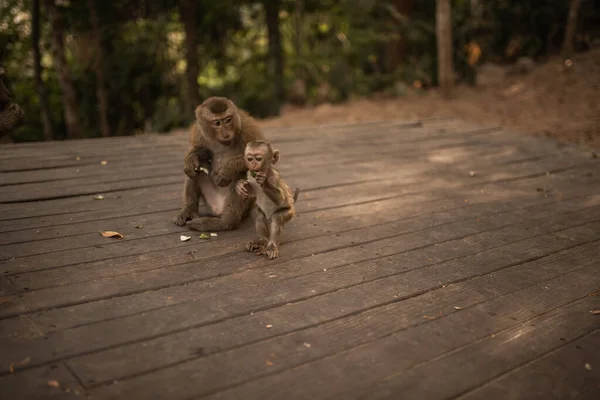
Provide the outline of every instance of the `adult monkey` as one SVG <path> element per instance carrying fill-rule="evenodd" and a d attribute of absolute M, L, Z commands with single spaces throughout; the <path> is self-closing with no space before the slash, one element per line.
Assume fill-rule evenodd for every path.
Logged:
<path fill-rule="evenodd" d="M 210 97 L 195 109 L 196 122 L 191 132 L 191 146 L 185 157 L 184 164 L 185 179 L 183 197 L 183 205 L 175 220 L 175 224 L 182 226 L 191 220 L 188 226 L 192 230 L 213 232 L 217 231 L 232 230 L 238 227 L 251 208 L 252 200 L 236 195 L 236 182 L 246 174 L 247 170 L 244 159 L 244 153 L 247 142 L 264 139 L 263 135 L 256 121 L 245 111 L 237 108 L 231 100 L 223 97 Z M 201 199 L 204 204 L 199 208 Z"/>
<path fill-rule="evenodd" d="M 17 104 L 11 102 L 11 95 L 5 84 L 4 86 L 3 78 L 6 72 L 4 68 L 0 66 L 0 138 L 11 133 L 23 120 L 24 116 L 24 110 Z"/>

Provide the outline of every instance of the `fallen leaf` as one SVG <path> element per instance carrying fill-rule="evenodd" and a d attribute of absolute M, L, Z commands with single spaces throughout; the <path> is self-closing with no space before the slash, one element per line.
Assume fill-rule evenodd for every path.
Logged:
<path fill-rule="evenodd" d="M 270 324 L 267 324 L 266 327 L 268 329 L 272 328 L 274 326 Z"/>
<path fill-rule="evenodd" d="M 189 236 L 181 235 L 180 237 L 180 241 L 184 242 L 190 240 L 191 238 L 191 236 Z"/>
<path fill-rule="evenodd" d="M 266 365 L 270 366 L 274 365 L 273 362 L 272 362 L 268 360 L 265 361 Z"/>
<path fill-rule="evenodd" d="M 10 364 L 9 368 L 9 372 L 12 373 L 16 372 L 15 371 L 15 367 L 21 367 L 25 366 L 29 363 L 31 359 L 30 357 L 26 357 L 26 358 L 20 361 L 15 362 Z"/>
<path fill-rule="evenodd" d="M 143 228 L 143 225 L 136 225 L 135 227 L 136 229 L 140 229 Z"/>
<path fill-rule="evenodd" d="M 210 236 L 213 237 L 218 237 L 218 234 L 216 233 L 210 233 Z"/>
<path fill-rule="evenodd" d="M 113 231 L 102 231 L 101 234 L 104 237 L 111 238 L 115 238 L 122 239 L 123 237 L 123 235 L 117 232 Z"/>
<path fill-rule="evenodd" d="M 590 313 L 594 315 L 600 315 L 600 310 L 591 310 Z"/>
<path fill-rule="evenodd" d="M 104 160 L 99 163 L 104 166 L 105 165 L 107 165 L 108 161 Z"/>
<path fill-rule="evenodd" d="M 203 234 L 200 234 L 199 238 L 202 239 L 210 239 L 211 236 L 210 235 L 206 233 L 201 233 Z"/>
<path fill-rule="evenodd" d="M 102 195 L 97 195 L 92 198 L 95 200 L 103 200 L 104 198 L 104 196 Z"/>
<path fill-rule="evenodd" d="M 426 315 L 424 315 L 423 318 L 432 319 L 436 318 L 431 316 Z"/>
<path fill-rule="evenodd" d="M 59 382 L 56 380 L 49 380 L 47 383 L 48 385 L 52 387 L 59 388 L 60 386 Z"/>
<path fill-rule="evenodd" d="M 591 372 L 592 368 L 591 364 L 587 363 L 585 363 L 585 369 L 590 370 Z"/>
<path fill-rule="evenodd" d="M 76 160 L 80 160 L 81 159 L 78 155 L 76 158 Z"/>
<path fill-rule="evenodd" d="M 304 342 L 303 345 L 308 348 L 311 348 L 311 344 L 309 343 Z"/>
<path fill-rule="evenodd" d="M 462 308 L 458 306 L 454 306 L 455 309 L 457 310 L 461 310 Z"/>
<path fill-rule="evenodd" d="M 470 171 L 469 173 L 471 177 L 473 177 L 477 174 L 473 171 Z"/>

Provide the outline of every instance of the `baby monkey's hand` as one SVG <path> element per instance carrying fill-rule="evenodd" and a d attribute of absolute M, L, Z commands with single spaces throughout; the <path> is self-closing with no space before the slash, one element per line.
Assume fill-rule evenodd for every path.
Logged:
<path fill-rule="evenodd" d="M 262 187 L 263 187 L 267 177 L 266 173 L 263 171 L 259 171 L 261 172 L 256 173 L 255 179 L 258 184 Z"/>
<path fill-rule="evenodd" d="M 249 197 L 248 185 L 248 181 L 242 179 L 237 182 L 236 187 L 236 193 L 243 198 L 246 199 Z"/>

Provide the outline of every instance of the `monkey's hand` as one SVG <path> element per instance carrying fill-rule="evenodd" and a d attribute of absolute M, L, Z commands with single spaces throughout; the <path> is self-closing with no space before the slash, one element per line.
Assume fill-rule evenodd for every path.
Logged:
<path fill-rule="evenodd" d="M 248 185 L 248 181 L 243 179 L 240 179 L 236 184 L 236 193 L 243 198 L 246 199 L 249 197 Z"/>
<path fill-rule="evenodd" d="M 263 171 L 261 171 L 257 173 L 255 179 L 258 184 L 263 188 L 267 178 L 267 174 Z"/>
<path fill-rule="evenodd" d="M 193 178 L 199 173 L 207 173 L 208 175 L 208 170 L 202 167 L 202 163 L 210 163 L 212 155 L 209 149 L 203 148 L 193 148 L 188 151 L 185 157 L 184 162 L 184 172 L 188 177 Z"/>

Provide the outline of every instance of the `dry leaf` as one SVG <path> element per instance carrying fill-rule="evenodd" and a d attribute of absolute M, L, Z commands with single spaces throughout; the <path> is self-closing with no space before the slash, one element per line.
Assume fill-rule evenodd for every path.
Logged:
<path fill-rule="evenodd" d="M 311 348 L 311 344 L 309 343 L 304 342 L 303 345 L 308 348 Z"/>
<path fill-rule="evenodd" d="M 218 234 L 216 233 L 210 233 L 210 236 L 213 237 L 218 237 Z"/>
<path fill-rule="evenodd" d="M 9 372 L 12 373 L 16 372 L 15 371 L 15 367 L 21 367 L 25 366 L 29 363 L 31 359 L 30 357 L 26 357 L 26 358 L 20 361 L 15 362 L 10 364 L 9 368 Z"/>
<path fill-rule="evenodd" d="M 98 196 L 94 196 L 93 199 L 96 200 L 103 200 L 104 198 L 104 196 L 102 195 L 96 195 Z"/>
<path fill-rule="evenodd" d="M 190 240 L 191 238 L 191 236 L 189 236 L 181 235 L 180 237 L 180 241 L 184 242 Z"/>
<path fill-rule="evenodd" d="M 267 324 L 266 327 L 268 329 L 272 328 L 274 326 L 270 324 Z"/>
<path fill-rule="evenodd" d="M 473 171 L 470 171 L 469 173 L 471 177 L 473 177 L 477 174 Z"/>
<path fill-rule="evenodd" d="M 455 309 L 457 310 L 461 310 L 462 308 L 458 306 L 454 306 Z"/>
<path fill-rule="evenodd" d="M 111 238 L 115 238 L 122 239 L 123 237 L 123 235 L 117 232 L 113 231 L 102 231 L 101 234 L 104 237 Z"/>
<path fill-rule="evenodd" d="M 60 386 L 59 382 L 56 380 L 49 380 L 47 383 L 48 385 L 52 387 L 59 388 Z"/>
<path fill-rule="evenodd" d="M 600 310 L 590 310 L 590 313 L 594 315 L 600 315 Z"/>
<path fill-rule="evenodd" d="M 136 229 L 140 229 L 143 228 L 143 225 L 136 225 L 135 227 Z"/>
<path fill-rule="evenodd" d="M 270 366 L 274 365 L 273 362 L 272 362 L 268 360 L 266 361 L 266 365 Z"/>
<path fill-rule="evenodd" d="M 104 166 L 105 165 L 107 165 L 108 161 L 104 160 L 99 163 Z"/>
<path fill-rule="evenodd" d="M 586 362 L 584 366 L 585 368 L 586 369 L 591 371 L 592 369 L 592 368 L 591 364 L 587 363 Z"/>
<path fill-rule="evenodd" d="M 81 159 L 78 155 L 76 158 L 76 160 L 80 160 Z"/>

